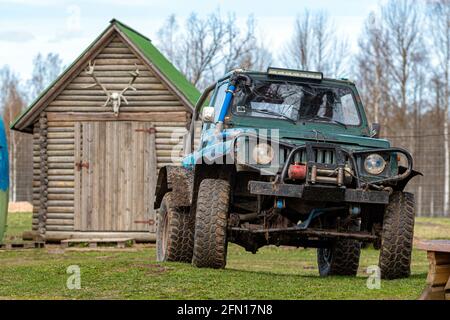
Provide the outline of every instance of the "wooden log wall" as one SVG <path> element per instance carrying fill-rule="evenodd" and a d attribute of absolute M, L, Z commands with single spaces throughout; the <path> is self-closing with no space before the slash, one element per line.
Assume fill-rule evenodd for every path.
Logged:
<path fill-rule="evenodd" d="M 109 117 L 112 111 L 112 106 L 103 107 L 107 95 L 98 87 L 85 88 L 95 82 L 85 71 L 81 71 L 79 75 L 50 103 L 46 109 L 48 120 L 47 146 L 46 150 L 48 163 L 48 180 L 46 206 L 46 231 L 48 235 L 64 232 L 70 232 L 74 230 L 74 156 L 75 150 L 74 127 L 80 121 L 73 118 L 74 112 L 78 115 L 82 114 L 89 119 L 94 120 L 102 114 Z M 134 84 L 138 91 L 127 91 L 125 95 L 129 103 L 122 102 L 119 116 L 139 120 L 139 115 L 143 113 L 154 115 L 152 122 L 156 130 L 156 145 L 157 165 L 158 169 L 165 165 L 172 164 L 173 148 L 177 148 L 175 161 L 179 163 L 181 156 L 182 137 L 186 130 L 186 125 L 189 114 L 178 98 L 144 64 L 117 35 L 95 58 L 95 74 L 108 90 L 122 90 L 128 83 L 131 77 L 129 73 L 139 67 L 140 73 Z M 42 180 L 40 157 L 39 133 L 35 125 L 34 140 L 34 200 L 33 229 L 37 231 L 39 222 L 39 210 L 43 211 L 41 194 Z"/>

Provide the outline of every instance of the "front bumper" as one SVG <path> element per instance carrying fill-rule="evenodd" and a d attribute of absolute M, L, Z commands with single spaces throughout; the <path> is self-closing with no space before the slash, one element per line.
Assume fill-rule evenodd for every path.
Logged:
<path fill-rule="evenodd" d="M 340 187 L 323 185 L 303 185 L 280 183 L 257 181 L 250 181 L 248 186 L 251 194 L 293 198 L 297 198 L 309 201 L 317 201 L 338 202 L 378 204 L 389 204 L 389 191 L 380 191 L 356 189 L 349 189 L 344 187 Z"/>

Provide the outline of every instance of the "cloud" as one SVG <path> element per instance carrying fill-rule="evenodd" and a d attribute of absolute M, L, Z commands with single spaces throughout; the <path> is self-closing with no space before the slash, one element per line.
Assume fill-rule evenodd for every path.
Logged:
<path fill-rule="evenodd" d="M 0 31 L 0 41 L 11 42 L 27 42 L 31 41 L 35 39 L 35 36 L 31 33 L 26 31 L 12 30 L 10 31 Z"/>
<path fill-rule="evenodd" d="M 57 43 L 83 38 L 87 37 L 86 36 L 83 31 L 62 31 L 56 33 L 55 36 L 48 39 L 48 43 Z"/>

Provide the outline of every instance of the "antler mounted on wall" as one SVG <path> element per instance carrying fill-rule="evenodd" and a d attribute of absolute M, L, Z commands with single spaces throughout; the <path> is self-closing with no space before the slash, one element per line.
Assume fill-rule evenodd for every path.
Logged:
<path fill-rule="evenodd" d="M 95 83 L 84 88 L 86 89 L 91 88 L 99 85 L 104 92 L 107 98 L 103 106 L 108 106 L 108 104 L 112 104 L 114 115 L 118 116 L 120 109 L 121 104 L 123 100 L 128 106 L 128 101 L 124 95 L 128 90 L 138 91 L 133 85 L 136 79 L 139 75 L 139 69 L 135 63 L 136 69 L 137 70 L 130 72 L 131 78 L 127 86 L 123 90 L 119 91 L 114 91 L 110 92 L 98 79 L 94 74 L 95 68 L 95 60 L 93 65 L 90 60 L 85 72 L 89 75 L 94 79 Z"/>

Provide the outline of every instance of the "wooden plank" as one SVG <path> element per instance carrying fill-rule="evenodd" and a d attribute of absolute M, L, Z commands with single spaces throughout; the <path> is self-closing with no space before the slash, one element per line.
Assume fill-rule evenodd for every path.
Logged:
<path fill-rule="evenodd" d="M 104 103 L 106 101 L 106 97 L 104 92 L 99 92 L 99 95 L 83 95 L 79 94 L 75 95 L 62 95 L 57 98 L 51 105 L 68 105 L 70 106 L 74 105 L 76 101 L 88 101 L 92 102 L 92 105 L 97 105 L 99 101 Z M 125 96 L 129 102 L 134 101 L 134 102 L 139 101 L 147 102 L 148 101 L 179 101 L 176 97 L 172 95 L 168 92 L 165 94 L 155 95 L 157 94 L 149 95 L 142 95 L 144 94 L 136 95 L 130 95 L 126 92 Z M 127 107 L 127 103 L 122 106 Z M 58 103 L 63 101 L 65 103 Z M 78 104 L 81 105 L 86 105 L 84 104 Z"/>
<path fill-rule="evenodd" d="M 82 89 L 66 90 L 61 93 L 58 97 L 58 99 L 65 100 L 71 99 L 75 99 L 79 96 L 94 97 L 99 97 L 99 96 L 103 97 L 105 94 L 101 89 L 92 88 L 88 89 Z M 147 90 L 127 91 L 126 95 L 130 97 L 148 96 L 159 95 L 174 95 L 170 91 L 166 89 L 158 90 Z M 112 73 L 118 71 L 108 71 L 105 73 Z"/>
<path fill-rule="evenodd" d="M 427 254 L 429 262 L 429 269 L 427 279 L 427 283 L 433 286 L 445 286 L 450 277 L 450 254 L 446 253 L 443 256 L 443 253 L 429 251 Z"/>
<path fill-rule="evenodd" d="M 149 137 L 149 141 L 147 162 L 146 162 L 148 166 L 146 174 L 149 178 L 148 185 L 149 190 L 147 194 L 148 196 L 147 210 L 148 214 L 145 218 L 156 220 L 156 213 L 153 206 L 155 198 L 155 189 L 157 181 L 157 170 L 158 170 L 157 166 L 156 143 L 156 136 L 153 132 Z M 152 225 L 148 225 L 148 230 L 151 232 L 156 232 L 156 224 Z"/>
<path fill-rule="evenodd" d="M 432 240 L 428 241 L 420 241 L 416 244 L 416 248 L 423 250 L 430 251 L 442 252 L 446 252 L 450 253 L 450 240 Z"/>
<path fill-rule="evenodd" d="M 422 293 L 418 300 L 446 300 L 444 288 L 442 287 L 438 287 L 438 288 L 430 286 L 427 286 Z"/>
<path fill-rule="evenodd" d="M 119 204 L 118 200 L 119 186 L 119 173 L 120 159 L 119 140 L 120 142 L 118 131 L 119 133 L 119 123 L 114 121 L 113 126 L 113 131 L 111 134 L 113 146 L 114 146 L 112 156 L 113 160 L 112 165 L 112 172 L 108 173 L 112 175 L 112 184 L 111 193 L 112 199 L 111 203 L 112 207 L 112 230 L 119 230 L 118 225 L 119 227 L 119 207 L 118 209 Z"/>
<path fill-rule="evenodd" d="M 444 289 L 445 293 L 445 298 L 446 300 L 450 300 L 450 278 L 449 278 Z"/>
<path fill-rule="evenodd" d="M 87 220 L 87 230 L 92 231 L 96 229 L 93 227 L 94 219 L 94 214 L 93 201 L 95 180 L 94 175 L 94 169 L 96 169 L 95 158 L 96 151 L 95 144 L 96 140 L 95 135 L 95 129 L 98 123 L 94 122 L 90 122 L 89 125 L 90 130 L 89 135 L 88 145 L 89 151 L 89 157 L 86 159 L 89 164 L 89 168 L 82 170 L 87 173 L 86 175 L 88 178 L 87 197 L 88 201 Z"/>
<path fill-rule="evenodd" d="M 124 210 L 123 197 L 125 191 L 124 189 L 125 185 L 124 182 L 125 162 L 124 164 L 125 158 L 125 153 L 120 150 L 116 150 L 119 152 L 114 155 L 118 158 L 117 177 L 116 183 L 117 187 L 116 191 L 114 194 L 117 200 L 117 212 L 116 225 L 115 230 L 122 230 L 124 224 L 123 221 Z M 121 149 L 125 146 L 124 139 L 123 124 L 118 123 L 117 126 L 118 137 L 117 138 L 118 142 L 117 144 Z"/>
<path fill-rule="evenodd" d="M 138 105 L 130 106 L 125 104 L 120 106 L 120 113 L 142 113 L 163 112 L 167 113 L 176 112 L 185 112 L 184 108 L 177 102 L 173 101 L 163 103 L 155 102 L 155 105 L 150 106 L 149 103 L 145 103 L 145 105 Z M 101 102 L 97 104 L 90 106 L 47 106 L 47 112 L 64 113 L 72 112 L 74 111 L 84 113 L 98 113 L 111 112 L 112 108 L 109 104 L 106 108 Z M 130 119 L 130 121 L 141 121 L 134 119 Z M 113 119 L 109 121 L 116 121 Z"/>
<path fill-rule="evenodd" d="M 105 201 L 105 176 L 107 175 L 106 170 L 105 162 L 106 162 L 106 123 L 104 122 L 98 124 L 100 126 L 98 139 L 99 143 L 98 148 L 98 156 L 97 158 L 99 162 L 98 165 L 99 176 L 98 177 L 99 190 L 98 195 L 98 216 L 99 230 L 108 230 L 106 223 L 106 214 L 107 216 Z"/>
<path fill-rule="evenodd" d="M 121 113 L 116 117 L 113 112 L 95 113 L 80 113 L 76 112 L 58 113 L 50 112 L 46 114 L 50 121 L 99 121 L 153 121 L 182 121 L 186 119 L 186 112 L 169 112 L 171 113 L 163 112 L 141 113 Z"/>
<path fill-rule="evenodd" d="M 138 90 L 162 90 L 167 89 L 163 84 L 157 83 L 159 84 L 138 84 L 132 85 Z M 72 83 L 67 86 L 67 89 L 72 90 L 82 90 L 86 89 L 86 84 L 76 83 Z M 123 88 L 123 84 L 109 84 L 105 86 L 108 90 L 121 91 Z M 119 66 L 116 67 L 118 68 L 114 67 L 114 70 L 119 70 Z M 135 68 L 129 68 L 127 65 L 127 69 L 132 70 Z M 96 69 L 99 69 L 100 66 L 96 66 Z"/>
<path fill-rule="evenodd" d="M 105 170 L 105 175 L 104 179 L 105 183 L 104 193 L 105 205 L 105 210 L 104 225 L 107 230 L 112 230 L 112 217 L 113 213 L 111 192 L 113 187 L 112 174 L 113 149 L 114 147 L 111 132 L 113 132 L 113 122 L 106 122 L 105 133 L 105 160 L 104 164 Z"/>
<path fill-rule="evenodd" d="M 112 109 L 112 104 L 104 105 L 106 99 L 106 95 L 103 100 L 95 101 L 81 101 L 77 100 L 71 101 L 60 100 L 56 100 L 47 107 L 52 109 L 52 110 L 48 110 L 49 112 L 53 110 L 67 111 L 79 110 L 82 111 L 87 111 L 91 108 L 103 108 L 102 111 Z M 120 108 L 122 112 L 126 112 L 132 110 L 133 106 L 135 111 L 138 111 L 145 108 L 147 112 L 151 111 L 151 107 L 178 107 L 182 105 L 176 100 L 157 100 L 149 99 L 147 100 L 129 101 L 129 104 L 123 103 Z M 79 107 L 83 107 L 86 109 L 83 110 Z"/>
<path fill-rule="evenodd" d="M 47 231 L 46 236 L 46 240 L 57 241 L 61 241 L 70 238 L 87 238 L 87 239 L 95 237 L 106 238 L 123 237 L 132 238 L 138 241 L 152 242 L 156 241 L 154 233 L 144 232 L 89 232 L 67 231 Z"/>
<path fill-rule="evenodd" d="M 72 194 L 59 194 L 49 193 L 48 196 L 48 200 L 75 200 L 74 195 Z M 77 211 L 76 206 L 77 205 L 74 205 L 75 211 Z"/>
<path fill-rule="evenodd" d="M 96 73 L 96 76 L 99 82 L 106 86 L 108 84 L 115 84 L 119 83 L 126 87 L 131 79 L 131 74 L 123 77 L 101 76 Z M 149 84 L 160 83 L 160 81 L 155 77 L 139 75 L 135 80 L 134 84 Z M 95 84 L 95 80 L 90 76 L 80 76 L 76 78 L 70 83 L 82 83 L 87 86 Z M 94 88 L 96 87 L 91 87 Z M 87 88 L 90 89 L 92 88 Z"/>
<path fill-rule="evenodd" d="M 100 122 L 95 122 L 91 124 L 93 130 L 91 143 L 92 147 L 89 163 L 89 168 L 90 174 L 92 178 L 90 186 L 91 208 L 90 214 L 91 220 L 89 230 L 100 230 L 99 219 L 99 192 L 100 188 L 99 184 L 100 166 L 101 168 L 100 150 L 99 150 L 101 142 L 99 139 Z"/>
<path fill-rule="evenodd" d="M 85 171 L 81 171 L 81 204 L 80 221 L 81 219 L 80 228 L 81 231 L 88 231 L 88 227 L 87 216 L 89 208 L 88 200 L 89 186 L 89 176 L 88 172 L 84 170 Z M 82 133 L 82 151 L 81 158 L 83 162 L 88 161 L 90 149 L 89 148 L 90 130 L 90 123 L 83 122 L 81 123 Z"/>
<path fill-rule="evenodd" d="M 133 187 L 138 186 L 138 181 L 133 179 L 140 179 L 133 176 L 133 172 L 137 164 L 133 160 L 137 151 L 135 147 L 135 138 L 139 139 L 139 137 L 134 130 L 134 123 L 130 122 L 125 123 L 123 123 L 126 148 L 127 151 L 124 156 L 125 165 L 124 186 L 125 193 L 119 196 L 123 197 L 124 204 L 123 219 L 123 223 L 122 227 L 124 231 L 129 231 L 133 230 L 132 225 L 132 219 L 135 213 L 134 210 L 142 200 L 140 194 L 141 190 L 133 190 Z"/>
<path fill-rule="evenodd" d="M 47 218 L 46 223 L 46 225 L 64 226 L 73 226 L 74 222 L 74 220 L 72 219 L 57 219 Z"/>
<path fill-rule="evenodd" d="M 107 65 L 128 65 L 141 64 L 141 62 L 139 59 L 135 58 L 133 59 L 96 59 L 92 62 L 95 62 L 96 66 Z"/>

